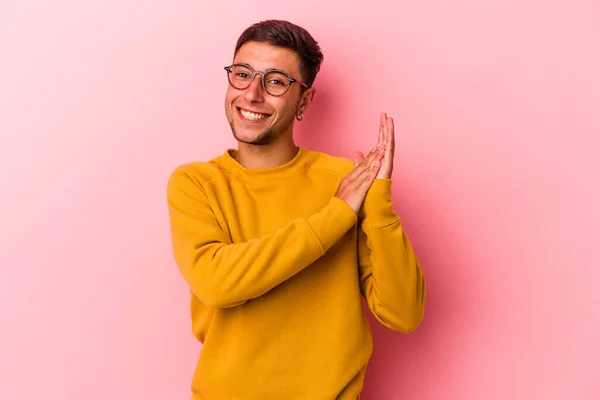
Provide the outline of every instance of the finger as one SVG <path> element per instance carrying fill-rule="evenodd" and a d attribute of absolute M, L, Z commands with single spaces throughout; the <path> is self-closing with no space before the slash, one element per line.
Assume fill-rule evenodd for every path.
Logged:
<path fill-rule="evenodd" d="M 381 147 L 383 144 L 383 126 L 380 120 L 378 132 L 378 136 L 377 147 Z"/>
<path fill-rule="evenodd" d="M 348 181 L 360 184 L 364 178 L 364 175 L 369 173 L 372 170 L 374 163 L 379 162 L 383 158 L 384 154 L 383 150 L 379 150 L 377 151 L 373 151 L 356 166 L 347 176 Z"/>
<path fill-rule="evenodd" d="M 390 117 L 389 119 L 386 113 L 384 113 L 385 121 L 385 144 L 386 148 L 390 146 L 391 145 L 390 140 L 390 135 L 392 132 L 390 129 Z"/>
<path fill-rule="evenodd" d="M 395 145 L 395 130 L 394 125 L 393 118 L 389 118 L 388 121 L 388 132 L 389 137 L 388 142 L 388 148 L 389 146 L 392 153 L 393 153 Z"/>
<path fill-rule="evenodd" d="M 376 160 L 371 166 L 371 168 L 361 175 L 358 186 L 363 188 L 367 188 L 371 186 L 375 179 L 381 167 L 381 160 Z"/>
<path fill-rule="evenodd" d="M 362 162 L 365 168 L 366 167 L 367 167 L 374 162 L 374 160 L 383 158 L 385 154 L 384 148 L 374 148 Z"/>
<path fill-rule="evenodd" d="M 350 181 L 354 181 L 370 163 L 377 152 L 377 148 L 373 148 L 365 157 L 362 152 L 355 152 L 354 159 L 354 169 L 346 176 Z"/>
<path fill-rule="evenodd" d="M 368 184 L 369 188 L 376 178 L 378 173 L 380 170 L 382 166 L 383 160 L 380 159 L 375 161 L 372 165 L 371 169 L 369 169 L 367 173 L 363 176 L 363 184 Z"/>
<path fill-rule="evenodd" d="M 355 167 L 359 165 L 364 159 L 365 158 L 362 152 L 357 152 L 359 151 L 355 152 L 354 161 L 355 161 L 354 164 Z"/>
<path fill-rule="evenodd" d="M 382 153 L 382 149 L 375 147 L 367 154 L 367 156 L 362 159 L 360 163 L 364 166 L 365 166 L 371 163 L 374 158 L 377 158 L 378 155 Z"/>
<path fill-rule="evenodd" d="M 388 156 L 389 138 L 388 119 L 386 113 L 382 113 L 381 117 L 383 121 L 382 123 L 383 125 L 383 134 L 382 139 L 383 145 L 386 151 L 384 152 L 385 156 Z"/>
<path fill-rule="evenodd" d="M 392 118 L 387 118 L 386 125 L 386 146 L 385 157 L 388 162 L 391 163 L 393 162 L 394 150 L 395 145 L 394 142 L 394 126 Z"/>
<path fill-rule="evenodd" d="M 381 113 L 380 117 L 381 137 L 381 145 L 384 146 L 386 145 L 387 127 L 387 118 L 385 113 Z"/>
<path fill-rule="evenodd" d="M 380 167 L 382 159 L 384 155 L 382 150 L 374 153 L 371 159 L 368 158 L 364 160 L 362 165 L 358 168 L 356 174 L 352 177 L 352 181 L 359 183 L 368 177 L 374 169 L 378 171 Z"/>

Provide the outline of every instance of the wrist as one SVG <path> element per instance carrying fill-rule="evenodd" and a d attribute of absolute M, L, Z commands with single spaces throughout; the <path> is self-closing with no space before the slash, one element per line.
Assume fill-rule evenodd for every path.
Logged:
<path fill-rule="evenodd" d="M 380 226 L 388 224 L 398 219 L 398 215 L 393 211 L 391 198 L 392 192 L 392 183 L 391 179 L 383 178 L 379 178 L 374 182 L 366 196 L 359 215 L 368 226 Z"/>
<path fill-rule="evenodd" d="M 379 172 L 376 177 L 376 179 L 391 179 L 391 172 L 389 173 L 385 173 Z"/>

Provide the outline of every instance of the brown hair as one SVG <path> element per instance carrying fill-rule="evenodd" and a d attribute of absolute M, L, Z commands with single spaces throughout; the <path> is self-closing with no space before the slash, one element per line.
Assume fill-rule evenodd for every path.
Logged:
<path fill-rule="evenodd" d="M 279 20 L 267 20 L 253 24 L 242 33 L 237 42 L 234 56 L 244 44 L 251 41 L 262 42 L 266 42 L 272 45 L 289 49 L 295 52 L 298 56 L 300 60 L 300 67 L 303 81 L 310 87 L 313 83 L 319 70 L 324 57 L 318 44 L 310 34 L 303 28 L 287 21 Z"/>

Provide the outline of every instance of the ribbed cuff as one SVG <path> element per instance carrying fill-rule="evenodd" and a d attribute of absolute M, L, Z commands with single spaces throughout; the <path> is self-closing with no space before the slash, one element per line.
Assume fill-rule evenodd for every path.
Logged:
<path fill-rule="evenodd" d="M 391 198 L 392 190 L 392 180 L 390 179 L 380 178 L 375 180 L 369 190 L 359 213 L 359 216 L 364 219 L 363 224 L 363 228 L 384 226 L 396 221 L 400 217 L 393 211 Z"/>
<path fill-rule="evenodd" d="M 333 197 L 327 205 L 322 211 L 308 219 L 307 222 L 310 228 L 322 247 L 324 253 L 327 251 L 356 223 L 358 218 L 356 214 L 348 204 L 339 198 Z"/>

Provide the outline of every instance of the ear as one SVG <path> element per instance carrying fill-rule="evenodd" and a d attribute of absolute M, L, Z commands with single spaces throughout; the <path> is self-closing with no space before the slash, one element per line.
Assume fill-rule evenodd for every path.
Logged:
<path fill-rule="evenodd" d="M 303 113 L 308 109 L 312 102 L 314 96 L 316 92 L 316 88 L 312 87 L 305 90 L 298 104 L 297 110 L 296 114 Z"/>

